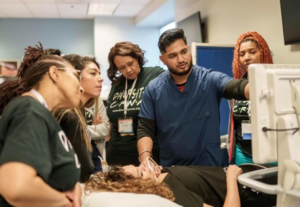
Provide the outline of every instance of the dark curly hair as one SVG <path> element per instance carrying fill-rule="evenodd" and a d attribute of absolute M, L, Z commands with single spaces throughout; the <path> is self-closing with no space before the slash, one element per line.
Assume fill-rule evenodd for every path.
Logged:
<path fill-rule="evenodd" d="M 119 166 L 111 166 L 111 169 L 105 173 L 99 172 L 91 176 L 89 180 L 85 182 L 85 193 L 96 192 L 122 192 L 142 194 L 154 194 L 173 201 L 175 200 L 173 193 L 168 186 L 164 183 L 159 183 L 154 181 L 150 179 L 146 179 L 144 180 L 140 178 L 136 178 L 129 174 L 125 173 L 123 168 Z"/>
<path fill-rule="evenodd" d="M 25 49 L 26 51 L 21 65 L 18 72 L 18 80 L 10 81 L 3 82 L 0 86 L 0 116 L 4 109 L 9 102 L 11 100 L 15 97 L 29 91 L 33 87 L 38 85 L 42 78 L 48 71 L 51 66 L 62 67 L 70 63 L 59 56 L 51 55 L 45 55 L 41 43 L 35 47 L 30 46 Z"/>
<path fill-rule="evenodd" d="M 112 81 L 112 85 L 118 85 L 124 77 L 120 73 L 114 62 L 115 57 L 118 56 L 130 56 L 134 58 L 138 61 L 140 67 L 141 69 L 146 62 L 145 56 L 144 58 L 145 51 L 143 50 L 137 45 L 127 41 L 123 42 L 120 42 L 115 44 L 110 50 L 110 52 L 108 56 L 108 60 L 110 65 L 107 71 L 108 78 Z"/>

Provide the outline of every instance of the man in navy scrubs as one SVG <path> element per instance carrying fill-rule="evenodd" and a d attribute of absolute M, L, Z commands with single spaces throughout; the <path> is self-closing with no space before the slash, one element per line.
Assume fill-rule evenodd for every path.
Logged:
<path fill-rule="evenodd" d="M 161 53 L 160 60 L 170 69 L 149 83 L 143 95 L 142 103 L 139 115 L 139 123 L 137 135 L 138 141 L 139 158 L 141 162 L 148 156 L 151 156 L 153 143 L 152 139 L 157 137 L 159 141 L 160 151 L 160 164 L 165 167 L 173 165 L 193 165 L 222 166 L 222 153 L 220 147 L 220 135 L 219 128 L 220 118 L 219 107 L 221 98 L 241 100 L 245 100 L 249 98 L 249 90 L 248 81 L 244 79 L 235 80 L 223 73 L 204 68 L 196 65 L 192 65 L 192 59 L 189 47 L 183 30 L 177 28 L 166 31 L 160 36 L 158 44 Z"/>

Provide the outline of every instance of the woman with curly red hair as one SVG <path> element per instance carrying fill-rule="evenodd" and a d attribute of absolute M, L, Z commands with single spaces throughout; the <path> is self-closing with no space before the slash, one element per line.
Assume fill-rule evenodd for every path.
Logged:
<path fill-rule="evenodd" d="M 255 63 L 273 64 L 273 62 L 270 49 L 267 43 L 261 35 L 256 32 L 248 32 L 241 35 L 238 39 L 235 48 L 234 52 L 234 56 L 232 65 L 234 78 L 236 79 L 247 78 L 248 65 Z M 252 156 L 251 138 L 243 136 L 247 127 L 247 124 L 250 124 L 250 112 L 249 101 L 234 101 L 234 103 L 231 114 L 231 118 L 229 130 L 230 141 L 229 150 L 229 162 L 235 155 L 235 162 L 238 166 L 244 163 L 253 163 Z"/>

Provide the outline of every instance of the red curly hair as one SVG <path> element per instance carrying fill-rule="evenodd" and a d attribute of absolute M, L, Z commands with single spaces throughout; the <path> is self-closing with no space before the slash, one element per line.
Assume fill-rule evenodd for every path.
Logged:
<path fill-rule="evenodd" d="M 273 62 L 271 54 L 271 52 L 267 43 L 264 39 L 259 33 L 255 32 L 249 32 L 242 34 L 238 39 L 235 48 L 234 52 L 234 56 L 232 64 L 232 68 L 233 74 L 235 79 L 239 79 L 243 77 L 243 76 L 247 71 L 241 68 L 240 62 L 239 59 L 239 52 L 241 43 L 245 42 L 250 41 L 254 42 L 256 44 L 260 51 L 261 56 L 260 57 L 260 62 L 262 63 L 269 64 L 267 63 L 272 64 Z"/>

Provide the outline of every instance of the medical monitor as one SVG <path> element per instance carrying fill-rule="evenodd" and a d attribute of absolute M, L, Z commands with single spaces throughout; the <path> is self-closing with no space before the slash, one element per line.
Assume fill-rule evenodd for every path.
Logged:
<path fill-rule="evenodd" d="M 268 163 L 278 161 L 278 148 L 280 144 L 280 140 L 299 132 L 299 123 L 297 113 L 300 114 L 299 108 L 300 108 L 299 94 L 300 88 L 300 65 L 289 65 L 267 64 L 254 64 L 249 66 L 248 73 L 250 89 L 250 100 L 252 132 L 252 149 L 253 159 L 255 163 Z M 292 148 L 296 146 L 286 146 L 292 150 L 287 153 L 294 153 Z M 286 126 L 282 126 L 282 120 L 286 120 Z M 300 144 L 294 149 L 300 151 Z"/>

